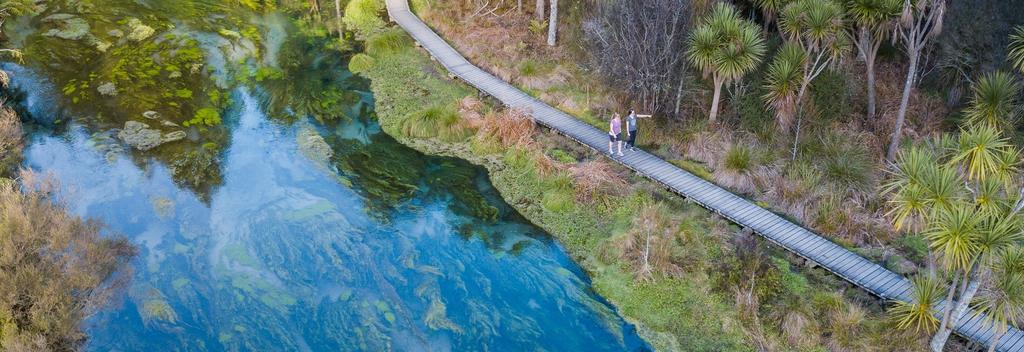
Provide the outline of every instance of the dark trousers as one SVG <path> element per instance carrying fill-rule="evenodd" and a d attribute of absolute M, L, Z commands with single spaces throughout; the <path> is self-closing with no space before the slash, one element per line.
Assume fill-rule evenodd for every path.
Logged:
<path fill-rule="evenodd" d="M 635 147 L 635 143 L 638 131 L 629 131 L 629 136 L 627 141 L 627 145 L 630 147 Z"/>

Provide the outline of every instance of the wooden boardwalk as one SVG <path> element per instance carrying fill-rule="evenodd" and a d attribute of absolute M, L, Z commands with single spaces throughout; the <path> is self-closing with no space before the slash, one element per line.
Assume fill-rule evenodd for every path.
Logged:
<path fill-rule="evenodd" d="M 616 161 L 739 225 L 750 229 L 779 246 L 811 261 L 852 283 L 884 299 L 910 301 L 911 285 L 907 279 L 757 205 L 646 152 L 639 151 L 627 151 L 625 156 L 612 158 Z M 608 134 L 530 96 L 472 64 L 410 11 L 407 0 L 385 0 L 391 19 L 404 29 L 436 60 L 454 75 L 510 107 L 530 112 L 536 121 L 600 152 L 607 151 Z M 957 324 L 956 333 L 986 346 L 992 337 L 991 328 L 983 322 L 983 317 L 968 312 Z M 1024 333 L 1012 327 L 998 342 L 997 351 L 1024 351 Z"/>

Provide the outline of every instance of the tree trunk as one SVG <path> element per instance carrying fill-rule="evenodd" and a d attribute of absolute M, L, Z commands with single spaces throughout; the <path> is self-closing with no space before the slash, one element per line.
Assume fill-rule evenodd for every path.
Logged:
<path fill-rule="evenodd" d="M 919 52 L 911 51 L 909 56 L 910 62 L 902 95 L 899 111 L 886 156 L 886 160 L 890 162 L 894 160 L 899 145 L 903 124 L 904 124 L 910 96 L 916 76 Z"/>
<path fill-rule="evenodd" d="M 523 0 L 517 0 L 517 13 L 522 13 L 522 4 Z"/>
<path fill-rule="evenodd" d="M 942 319 L 940 320 L 940 324 L 939 331 L 944 330 L 949 324 L 950 318 L 953 308 L 955 305 L 955 299 L 956 289 L 960 279 L 961 275 L 954 274 L 953 281 L 950 285 L 947 295 L 945 306 L 944 306 Z"/>
<path fill-rule="evenodd" d="M 339 40 L 343 40 L 344 32 L 343 27 L 342 16 L 342 12 L 340 0 L 335 0 L 334 3 L 335 7 L 336 23 L 338 34 Z"/>
<path fill-rule="evenodd" d="M 876 116 L 876 93 L 875 60 L 878 51 L 873 52 L 875 53 L 870 52 L 866 53 L 866 60 L 865 60 L 867 75 L 867 113 L 869 121 L 873 121 Z"/>
<path fill-rule="evenodd" d="M 713 100 L 710 113 L 709 121 L 709 125 L 712 125 L 716 123 L 717 119 L 719 104 L 721 89 L 724 83 L 722 79 L 715 77 L 714 82 L 714 91 Z"/>
<path fill-rule="evenodd" d="M 808 90 L 811 79 L 805 77 L 804 82 L 798 92 L 796 99 L 797 108 L 796 115 L 796 128 L 791 153 L 791 160 L 796 161 L 797 152 L 802 125 L 803 109 L 803 96 Z M 805 72 L 809 72 L 808 71 L 805 67 Z"/>
<path fill-rule="evenodd" d="M 677 91 L 675 102 L 674 116 L 678 119 L 680 111 L 682 95 L 683 91 L 683 86 L 684 82 L 681 77 L 679 83 Z M 1022 195 L 1024 195 L 1024 189 L 1022 189 Z"/>
<path fill-rule="evenodd" d="M 965 291 L 961 295 L 953 312 L 953 316 L 946 328 L 936 332 L 931 341 L 930 346 L 932 352 L 941 352 L 948 339 L 955 327 L 957 322 L 964 317 L 969 304 L 977 292 L 979 287 L 979 282 L 975 279 L 967 286 Z"/>
<path fill-rule="evenodd" d="M 550 0 L 550 14 L 548 35 L 547 42 L 548 46 L 555 46 L 556 42 L 557 32 L 558 1 L 559 0 Z"/>
<path fill-rule="evenodd" d="M 538 22 L 543 22 L 545 18 L 545 1 L 543 0 L 537 0 L 536 2 L 535 13 L 536 18 Z"/>

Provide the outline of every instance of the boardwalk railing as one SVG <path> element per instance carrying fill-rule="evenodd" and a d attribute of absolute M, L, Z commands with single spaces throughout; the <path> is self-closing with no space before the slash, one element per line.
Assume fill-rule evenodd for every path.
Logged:
<path fill-rule="evenodd" d="M 750 229 L 777 245 L 815 263 L 848 281 L 884 299 L 910 301 L 912 288 L 909 280 L 755 204 L 644 151 L 630 151 L 625 156 L 613 157 L 614 160 L 737 224 Z M 531 112 L 535 121 L 599 152 L 606 150 L 608 134 L 532 97 L 472 64 L 411 12 L 407 0 L 385 0 L 390 17 L 436 60 L 454 75 L 511 108 L 517 108 Z M 982 316 L 969 312 L 956 323 L 957 334 L 987 346 L 993 335 L 992 329 Z M 997 351 L 1024 351 L 1024 333 L 1013 327 L 998 341 Z"/>

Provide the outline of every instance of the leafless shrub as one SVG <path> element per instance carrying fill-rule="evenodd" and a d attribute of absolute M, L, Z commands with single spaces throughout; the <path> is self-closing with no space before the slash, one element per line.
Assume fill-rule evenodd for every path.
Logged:
<path fill-rule="evenodd" d="M 691 19 L 690 2 L 686 0 L 634 0 L 630 1 L 598 1 L 596 16 L 584 22 L 584 30 L 590 46 L 594 64 L 610 85 L 626 91 L 631 98 L 638 101 L 641 109 L 675 116 L 683 87 L 685 67 L 685 48 Z"/>

